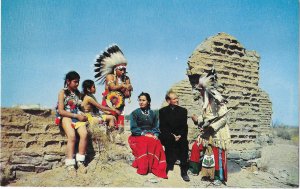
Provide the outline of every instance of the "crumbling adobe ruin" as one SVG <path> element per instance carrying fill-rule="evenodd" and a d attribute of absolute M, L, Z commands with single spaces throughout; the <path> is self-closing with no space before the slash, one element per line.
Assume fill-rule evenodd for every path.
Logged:
<path fill-rule="evenodd" d="M 245 146 L 251 144 L 256 144 L 260 138 L 270 135 L 270 131 L 272 110 L 272 105 L 268 94 L 261 89 L 258 85 L 259 79 L 259 65 L 260 57 L 257 52 L 247 50 L 233 37 L 225 33 L 219 33 L 216 35 L 208 38 L 195 48 L 187 62 L 188 66 L 187 71 L 187 75 L 196 74 L 204 74 L 214 66 L 218 76 L 218 82 L 222 84 L 226 88 L 221 92 L 228 101 L 228 109 L 238 103 L 238 109 L 228 113 L 228 120 L 231 132 L 232 142 L 235 146 L 242 144 Z M 192 93 L 192 88 L 187 78 L 177 83 L 171 87 L 179 96 L 180 105 L 188 109 L 190 115 L 194 114 L 198 115 L 202 113 L 201 110 L 202 105 L 201 100 L 194 100 Z M 189 119 L 190 134 L 191 138 L 195 127 Z"/>

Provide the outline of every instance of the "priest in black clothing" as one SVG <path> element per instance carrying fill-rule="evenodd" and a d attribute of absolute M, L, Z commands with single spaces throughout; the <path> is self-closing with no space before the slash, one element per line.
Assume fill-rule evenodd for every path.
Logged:
<path fill-rule="evenodd" d="M 189 166 L 188 161 L 188 143 L 187 136 L 188 132 L 187 117 L 187 109 L 182 107 L 178 106 L 178 98 L 175 92 L 171 91 L 168 91 L 165 97 L 166 100 L 169 105 L 159 110 L 159 115 L 160 129 L 161 133 L 159 136 L 160 141 L 165 148 L 166 159 L 167 163 L 167 174 L 169 170 L 173 170 L 176 160 L 179 159 L 180 161 L 181 176 L 185 182 L 190 180 L 187 174 L 188 166 Z"/>

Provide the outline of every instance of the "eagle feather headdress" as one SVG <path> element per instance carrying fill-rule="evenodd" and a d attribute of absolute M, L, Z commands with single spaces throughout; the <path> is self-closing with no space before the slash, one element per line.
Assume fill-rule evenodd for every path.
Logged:
<path fill-rule="evenodd" d="M 200 91 L 201 90 L 204 92 L 203 97 L 203 108 L 206 109 L 208 105 L 209 101 L 209 97 L 210 99 L 211 97 L 219 103 L 227 103 L 227 101 L 221 94 L 217 89 L 219 87 L 224 87 L 217 83 L 217 74 L 214 68 L 214 66 L 206 75 L 202 77 L 199 74 L 189 75 L 189 78 L 193 88 L 194 88 Z"/>
<path fill-rule="evenodd" d="M 121 65 L 125 67 L 127 65 L 127 61 L 123 53 L 119 47 L 115 44 L 109 47 L 97 57 L 96 62 L 94 65 L 95 67 L 94 72 L 95 70 L 95 78 L 97 79 L 96 81 L 100 80 L 100 84 L 104 84 L 105 83 L 106 77 L 108 74 L 112 74 L 114 73 L 114 69 L 118 66 Z"/>

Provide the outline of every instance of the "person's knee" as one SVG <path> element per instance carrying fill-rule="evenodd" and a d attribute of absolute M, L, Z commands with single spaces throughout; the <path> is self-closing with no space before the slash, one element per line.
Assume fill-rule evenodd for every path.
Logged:
<path fill-rule="evenodd" d="M 110 115 L 110 120 L 115 121 L 116 121 L 116 117 L 112 115 Z"/>
<path fill-rule="evenodd" d="M 73 143 L 77 142 L 76 141 L 76 137 L 75 132 L 73 133 L 68 133 L 67 138 L 68 142 Z"/>
<path fill-rule="evenodd" d="M 86 140 L 88 135 L 88 133 L 86 129 L 82 129 L 79 133 L 80 140 Z"/>
<path fill-rule="evenodd" d="M 110 115 L 106 115 L 106 117 L 105 121 L 109 122 L 113 120 L 114 116 Z"/>

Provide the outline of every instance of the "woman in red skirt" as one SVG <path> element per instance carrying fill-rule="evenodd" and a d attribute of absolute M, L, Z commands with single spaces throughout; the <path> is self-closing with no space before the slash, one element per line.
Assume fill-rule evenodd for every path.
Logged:
<path fill-rule="evenodd" d="M 151 99 L 149 93 L 141 93 L 138 98 L 140 108 L 133 111 L 130 116 L 130 127 L 132 135 L 129 137 L 128 141 L 135 159 L 132 164 L 133 168 L 137 168 L 137 173 L 143 175 L 150 173 L 152 173 L 158 177 L 167 178 L 166 169 L 166 160 L 162 145 L 158 138 L 159 132 L 158 116 L 150 108 Z"/>

